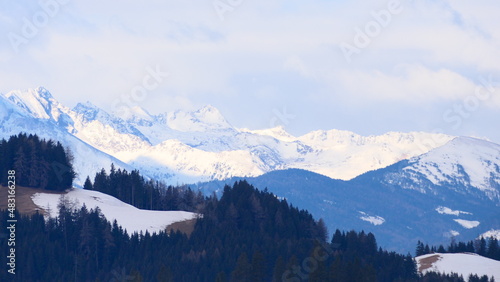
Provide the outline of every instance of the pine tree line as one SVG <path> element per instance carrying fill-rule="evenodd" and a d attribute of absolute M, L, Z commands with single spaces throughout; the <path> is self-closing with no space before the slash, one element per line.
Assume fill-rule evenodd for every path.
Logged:
<path fill-rule="evenodd" d="M 456 243 L 454 240 L 445 248 L 442 244 L 438 247 L 433 246 L 429 247 L 428 243 L 424 245 L 420 240 L 417 243 L 416 252 L 416 256 L 419 256 L 432 253 L 467 253 L 465 252 L 474 253 L 496 260 L 500 260 L 500 247 L 499 242 L 496 238 L 492 237 L 485 239 L 483 236 L 479 239 L 473 240 L 466 242 L 460 242 Z"/>
<path fill-rule="evenodd" d="M 63 147 L 61 143 L 50 140 L 41 139 L 36 135 L 27 135 L 21 132 L 21 134 L 10 137 L 8 141 L 3 138 L 0 142 L 0 168 L 1 176 L 0 181 L 3 185 L 7 185 L 7 172 L 10 170 L 15 170 L 16 180 L 16 185 L 58 191 L 62 191 L 72 187 L 72 182 L 76 175 L 72 165 L 73 158 L 71 152 Z"/>
<path fill-rule="evenodd" d="M 205 198 L 200 191 L 196 193 L 187 186 L 177 186 L 179 187 L 168 186 L 160 181 L 146 180 L 140 174 L 138 170 L 134 170 L 129 173 L 126 169 L 118 169 L 112 164 L 109 174 L 103 169 L 95 175 L 93 183 L 88 176 L 84 184 L 84 189 L 98 191 L 113 196 L 124 202 L 141 209 L 154 210 L 178 210 L 198 212 L 202 209 L 205 202 Z"/>
<path fill-rule="evenodd" d="M 46 220 L 42 215 L 24 216 L 17 215 L 18 223 L 16 252 L 17 270 L 17 281 L 157 281 L 305 281 L 299 277 L 306 275 L 310 281 L 418 281 L 414 262 L 410 257 L 377 249 L 375 237 L 369 233 L 351 231 L 346 233 L 337 231 L 330 242 L 326 241 L 325 228 L 308 213 L 277 199 L 272 193 L 257 190 L 245 182 L 239 182 L 231 187 L 225 187 L 222 198 L 211 197 L 206 200 L 202 218 L 198 220 L 190 237 L 179 232 L 165 233 L 128 234 L 115 222 L 110 224 L 98 210 L 88 210 L 84 207 L 78 210 L 67 208 L 72 205 L 61 199 L 58 218 Z M 5 224 L 9 212 L 0 211 L 0 224 Z M 7 272 L 0 272 L 0 281 L 10 281 Z M 6 256 L 0 256 L 0 264 L 6 265 Z"/>

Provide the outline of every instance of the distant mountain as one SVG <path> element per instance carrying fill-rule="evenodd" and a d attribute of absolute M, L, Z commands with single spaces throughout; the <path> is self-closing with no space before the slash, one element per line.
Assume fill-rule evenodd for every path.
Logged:
<path fill-rule="evenodd" d="M 389 133 L 379 136 L 364 137 L 348 131 L 331 130 L 327 131 L 315 131 L 300 137 L 295 137 L 288 133 L 281 127 L 263 130 L 238 129 L 232 126 L 214 106 L 206 106 L 194 112 L 178 111 L 153 115 L 139 107 L 133 107 L 122 117 L 108 113 L 89 102 L 77 104 L 72 110 L 57 102 L 47 89 L 40 88 L 23 91 L 13 91 L 2 95 L 2 103 L 10 109 L 4 111 L 18 114 L 15 119 L 3 120 L 0 129 L 3 135 L 17 134 L 24 129 L 23 124 L 32 124 L 30 132 L 41 132 L 39 122 L 43 123 L 47 133 L 44 137 L 60 138 L 63 143 L 74 143 L 63 139 L 74 137 L 95 148 L 92 154 L 108 154 L 120 160 L 119 166 L 125 167 L 124 163 L 141 170 L 144 175 L 172 183 L 191 183 L 201 181 L 219 180 L 235 176 L 258 176 L 271 171 L 292 168 L 299 168 L 308 170 L 334 178 L 348 180 L 368 171 L 385 167 L 401 160 L 416 156 L 442 145 L 453 138 L 452 136 L 419 132 L 405 133 Z M 90 170 L 82 168 L 79 172 L 83 178 L 88 174 L 93 175 Z M 77 146 L 71 145 L 76 155 L 85 156 Z M 76 182 L 81 184 L 81 178 Z"/>
<path fill-rule="evenodd" d="M 281 127 L 261 130 L 238 129 L 231 125 L 214 106 L 206 106 L 194 112 L 178 111 L 154 115 L 139 107 L 132 108 L 123 116 L 116 116 L 88 102 L 77 104 L 72 110 L 58 102 L 47 89 L 40 88 L 23 91 L 14 91 L 0 95 L 0 137 L 5 138 L 21 132 L 36 133 L 41 137 L 54 139 L 69 147 L 75 156 L 75 169 L 78 174 L 75 184 L 81 186 L 87 175 L 93 176 L 100 168 L 109 168 L 112 162 L 118 168 L 139 169 L 142 175 L 171 184 L 184 183 L 199 183 L 206 193 L 210 193 L 237 179 L 246 178 L 258 188 L 268 188 L 278 196 L 285 198 L 299 208 L 308 209 L 316 218 L 323 217 L 332 232 L 335 228 L 373 231 L 383 246 L 411 252 L 418 239 L 435 245 L 448 243 L 451 237 L 466 240 L 473 239 L 488 231 L 500 230 L 500 145 L 478 139 L 420 132 L 403 133 L 392 132 L 377 136 L 361 136 L 349 131 L 333 130 L 317 130 L 296 138 Z"/>
<path fill-rule="evenodd" d="M 76 186 L 82 186 L 87 175 L 93 175 L 103 167 L 108 168 L 113 163 L 118 167 L 124 168 L 130 170 L 133 168 L 120 160 L 97 149 L 73 135 L 74 129 L 74 121 L 68 114 L 69 110 L 54 100 L 48 91 L 43 88 L 23 92 L 19 91 L 11 92 L 6 95 L 0 95 L 0 138 L 8 139 L 11 135 L 15 135 L 21 132 L 36 134 L 41 138 L 58 140 L 65 146 L 71 149 L 74 156 L 74 164 L 75 170 L 78 174 L 75 180 Z"/>
<path fill-rule="evenodd" d="M 380 180 L 387 185 L 398 185 L 405 189 L 415 189 L 425 193 L 439 194 L 440 190 L 435 187 L 446 187 L 464 195 L 475 194 L 479 196 L 485 196 L 494 201 L 500 203 L 500 145 L 486 141 L 473 138 L 461 137 L 457 137 L 444 146 L 434 149 L 427 153 L 410 159 L 405 167 L 394 173 L 387 172 Z"/>
<path fill-rule="evenodd" d="M 368 172 L 349 181 L 336 180 L 309 171 L 294 169 L 271 172 L 258 177 L 245 178 L 256 187 L 265 188 L 300 208 L 307 209 L 317 218 L 323 218 L 332 233 L 338 228 L 345 230 L 363 230 L 373 232 L 383 247 L 400 251 L 413 253 L 418 239 L 433 245 L 449 244 L 452 237 L 462 241 L 471 240 L 488 231 L 500 229 L 500 187 L 498 166 L 500 162 L 500 145 L 473 138 L 459 137 L 421 156 L 401 161 L 388 167 Z M 233 178 L 223 181 L 214 181 L 197 185 L 208 194 L 220 191 L 223 186 L 242 178 Z"/>

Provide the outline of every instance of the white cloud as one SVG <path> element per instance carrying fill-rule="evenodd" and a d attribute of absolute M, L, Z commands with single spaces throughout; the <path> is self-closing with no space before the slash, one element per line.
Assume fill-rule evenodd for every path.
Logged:
<path fill-rule="evenodd" d="M 348 93 L 357 97 L 362 97 L 373 100 L 397 100 L 424 103 L 443 99 L 454 100 L 466 97 L 474 92 L 474 84 L 468 79 L 454 72 L 447 69 L 431 70 L 419 65 L 404 65 L 395 68 L 390 74 L 376 70 L 370 71 L 339 71 L 337 83 L 342 84 L 344 88 Z"/>
<path fill-rule="evenodd" d="M 253 120 L 254 113 L 265 107 L 272 108 L 287 105 L 304 118 L 302 132 L 317 128 L 317 121 L 331 120 L 330 108 L 343 101 L 347 111 L 356 112 L 361 103 L 376 102 L 381 105 L 387 101 L 421 104 L 454 103 L 472 94 L 480 83 L 477 78 L 492 75 L 494 80 L 500 81 L 500 31 L 497 27 L 500 4 L 491 0 L 483 2 L 414 0 L 401 2 L 404 7 L 361 53 L 355 55 L 349 65 L 338 46 L 353 39 L 356 27 L 363 27 L 373 19 L 372 12 L 386 8 L 389 1 L 327 1 L 315 0 L 306 2 L 288 1 L 245 1 L 226 14 L 224 21 L 220 21 L 212 1 L 164 1 L 154 0 L 139 2 L 126 0 L 119 3 L 88 1 L 70 2 L 16 55 L 7 41 L 0 42 L 0 91 L 44 85 L 65 103 L 73 104 L 82 100 L 89 100 L 108 109 L 113 100 L 129 90 L 143 79 L 145 67 L 159 65 L 172 76 L 150 95 L 141 106 L 151 106 L 151 112 L 198 106 L 216 100 L 222 112 L 231 111 L 235 104 L 244 103 L 245 108 L 238 112 L 242 121 Z M 22 29 L 22 17 L 30 17 L 41 8 L 32 2 L 29 7 L 19 4 L 11 4 L 0 12 L 0 34 Z M 500 89 L 485 104 L 490 111 L 500 108 Z M 477 134 L 488 135 L 491 131 L 488 121 L 478 119 Z M 439 119 L 443 112 L 426 112 Z M 231 121 L 239 126 L 249 125 Z M 361 115 L 359 119 L 371 119 Z"/>

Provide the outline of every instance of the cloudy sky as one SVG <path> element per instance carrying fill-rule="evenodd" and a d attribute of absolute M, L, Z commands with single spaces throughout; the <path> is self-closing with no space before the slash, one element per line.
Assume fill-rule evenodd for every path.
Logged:
<path fill-rule="evenodd" d="M 233 126 L 257 129 L 281 125 L 296 136 L 316 129 L 344 129 L 364 135 L 380 134 L 390 131 L 433 131 L 456 135 L 485 137 L 500 144 L 500 27 L 498 20 L 500 5 L 497 1 L 392 0 L 388 1 L 282 0 L 277 1 L 261 0 L 94 1 L 60 0 L 18 1 L 0 0 L 0 92 L 44 86 L 61 102 L 72 108 L 78 102 L 89 101 L 108 111 L 118 111 L 129 106 L 141 106 L 153 114 L 176 110 L 195 110 L 207 104 L 217 107 Z"/>

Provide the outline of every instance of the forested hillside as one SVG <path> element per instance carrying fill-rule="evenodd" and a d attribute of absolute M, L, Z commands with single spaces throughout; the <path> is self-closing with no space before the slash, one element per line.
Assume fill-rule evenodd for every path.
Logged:
<path fill-rule="evenodd" d="M 457 242 L 453 240 L 446 248 L 441 245 L 437 247 L 433 246 L 429 247 L 430 246 L 419 241 L 418 240 L 416 250 L 416 256 L 419 256 L 432 253 L 475 253 L 482 256 L 496 260 L 500 261 L 500 246 L 498 241 L 495 237 L 487 238 L 482 237 L 476 240 L 465 242 Z"/>
<path fill-rule="evenodd" d="M 129 172 L 126 170 L 116 169 L 112 163 L 109 174 L 103 169 L 95 175 L 93 183 L 88 176 L 84 184 L 84 189 L 97 191 L 108 194 L 136 207 L 141 209 L 152 210 L 178 210 L 198 212 L 203 208 L 205 198 L 199 191 L 196 193 L 187 186 L 168 186 L 161 181 L 147 180 L 136 170 Z"/>
<path fill-rule="evenodd" d="M 282 281 L 298 281 L 307 277 L 312 281 L 343 281 L 347 277 L 353 281 L 371 281 L 375 279 L 387 281 L 398 279 L 409 281 L 417 278 L 415 265 L 411 257 L 388 252 L 378 249 L 374 235 L 361 232 L 336 233 L 329 244 L 326 239 L 326 230 L 322 222 L 314 220 L 308 212 L 291 206 L 271 193 L 259 191 L 245 182 L 238 182 L 232 187 L 226 186 L 220 199 L 212 197 L 206 200 L 203 216 L 197 223 L 190 237 L 180 233 L 138 234 L 127 234 L 119 225 L 108 223 L 98 210 L 70 210 L 64 205 L 59 205 L 60 213 L 58 218 L 46 220 L 42 215 L 18 216 L 17 269 L 16 280 L 25 281 L 108 281 L 118 274 L 128 275 L 139 281 Z M 2 225 L 6 222 L 7 212 L 1 211 Z M 0 281 L 7 281 L 6 272 L 1 272 Z M 0 262 L 5 265 L 7 259 L 2 255 Z"/>
<path fill-rule="evenodd" d="M 112 167 L 109 174 L 103 169 L 95 176 L 93 182 L 87 177 L 85 189 L 102 191 L 142 209 L 189 210 L 201 213 L 190 236 L 179 232 L 139 233 L 129 234 L 115 222 L 108 222 L 98 208 L 90 210 L 86 207 L 71 209 L 76 205 L 60 200 L 58 218 L 45 218 L 39 213 L 29 216 L 16 214 L 16 281 L 190 281 L 418 281 L 437 281 L 459 277 L 428 273 L 424 276 L 418 276 L 415 262 L 410 254 L 403 255 L 378 248 L 375 235 L 361 231 L 335 231 L 331 239 L 322 219 L 315 219 L 308 211 L 297 208 L 267 190 L 260 191 L 245 181 L 239 181 L 230 186 L 226 185 L 221 196 L 204 197 L 186 187 L 168 187 L 160 182 L 147 180 L 136 170 L 130 172 Z M 20 135 L 1 141 L 2 169 L 15 168 L 19 185 L 54 190 L 64 190 L 70 187 L 75 174 L 71 166 L 71 155 L 57 142 L 41 140 L 35 135 Z M 1 229 L 5 231 L 9 212 L 0 211 Z M 0 236 L 0 252 L 7 253 L 5 240 Z M 0 281 L 10 281 L 7 272 L 0 272 Z M 495 244 L 484 249 L 494 256 Z M 7 265 L 7 256 L 0 256 L 0 264 Z M 458 243 L 452 250 L 461 250 L 463 243 Z M 426 251 L 426 247 L 419 243 L 419 251 Z M 56 170 L 57 164 L 67 169 Z"/>
<path fill-rule="evenodd" d="M 62 146 L 61 143 L 50 140 L 41 139 L 36 135 L 21 134 L 15 136 L 11 136 L 8 140 L 2 139 L 0 142 L 0 171 L 1 175 L 0 182 L 4 187 L 7 183 L 7 172 L 14 169 L 16 178 L 16 185 L 58 191 L 62 191 L 72 187 L 72 182 L 76 175 L 72 165 L 73 158 L 71 153 Z"/>

